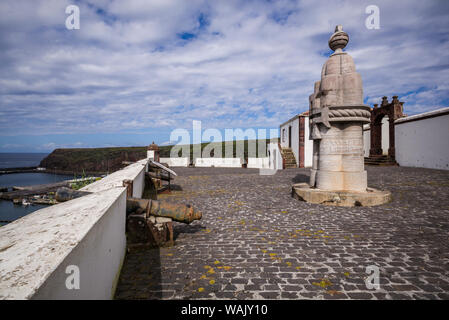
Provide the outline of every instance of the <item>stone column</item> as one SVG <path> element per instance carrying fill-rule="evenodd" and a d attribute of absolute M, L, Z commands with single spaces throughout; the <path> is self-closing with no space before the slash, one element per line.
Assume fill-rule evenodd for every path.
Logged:
<path fill-rule="evenodd" d="M 355 70 L 355 65 L 351 56 L 342 51 L 349 39 L 348 35 L 343 31 L 341 26 L 337 26 L 329 41 L 330 48 L 335 51 L 326 62 L 323 67 L 319 87 L 315 86 L 311 104 L 312 124 L 320 131 L 312 138 L 319 141 L 313 145 L 318 147 L 318 152 L 314 152 L 318 157 L 317 168 L 313 168 L 316 172 L 316 187 L 323 190 L 333 190 L 366 191 L 367 185 L 367 175 L 364 169 L 363 134 L 363 124 L 369 122 L 370 108 L 363 104 L 363 93 L 361 76 Z M 319 98 L 319 106 L 313 99 Z"/>
<path fill-rule="evenodd" d="M 310 177 L 310 185 L 300 183 L 293 186 L 293 196 L 307 202 L 341 206 L 366 206 L 382 204 L 391 200 L 391 193 L 377 190 L 367 187 L 367 174 L 364 168 L 363 124 L 370 122 L 371 108 L 363 103 L 363 92 L 361 76 L 356 71 L 352 57 L 342 50 L 347 44 L 349 40 L 347 33 L 343 31 L 342 26 L 337 26 L 329 41 L 329 46 L 334 52 L 322 67 L 321 80 L 316 82 L 314 88 L 314 93 L 309 97 L 310 137 L 313 141 L 313 164 Z M 375 134 L 377 125 L 370 129 Z M 376 146 L 372 145 L 371 151 Z"/>

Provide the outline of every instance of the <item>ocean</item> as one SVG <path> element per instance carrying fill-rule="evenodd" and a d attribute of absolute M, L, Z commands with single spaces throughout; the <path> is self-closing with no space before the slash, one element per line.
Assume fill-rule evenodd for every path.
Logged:
<path fill-rule="evenodd" d="M 0 169 L 5 168 L 28 167 L 38 166 L 41 160 L 45 158 L 49 153 L 0 153 Z"/>
<path fill-rule="evenodd" d="M 68 175 L 61 175 L 46 173 L 15 173 L 13 174 L 0 174 L 0 188 L 4 187 L 23 186 L 51 183 L 72 179 L 75 177 Z M 47 154 L 43 153 L 0 153 L 0 168 L 29 167 L 38 166 L 40 162 Z M 46 205 L 32 205 L 26 206 L 18 205 L 14 205 L 12 201 L 0 200 L 0 225 L 7 224 L 3 221 L 12 221 L 35 211 L 46 207 Z"/>

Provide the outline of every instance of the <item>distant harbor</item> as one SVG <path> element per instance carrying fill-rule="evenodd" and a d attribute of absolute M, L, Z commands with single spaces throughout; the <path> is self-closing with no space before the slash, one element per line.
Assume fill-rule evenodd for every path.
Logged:
<path fill-rule="evenodd" d="M 73 175 L 63 175 L 44 173 L 14 173 L 10 174 L 0 175 L 0 188 L 7 188 L 9 192 L 14 187 L 27 186 L 60 182 L 66 180 L 73 179 Z M 8 223 L 35 211 L 46 207 L 46 205 L 40 204 L 29 204 L 29 202 L 14 204 L 13 201 L 7 200 L 0 200 L 0 226 Z"/>
<path fill-rule="evenodd" d="M 41 160 L 47 156 L 47 153 L 0 153 L 0 192 L 11 191 L 13 187 L 19 187 L 33 185 L 59 182 L 64 180 L 73 179 L 73 175 L 62 175 L 51 173 L 46 173 L 42 172 L 37 169 Z M 0 226 L 8 223 L 35 211 L 47 207 L 43 204 L 21 204 L 14 204 L 13 201 L 0 200 Z"/>
<path fill-rule="evenodd" d="M 145 156 L 145 147 L 87 149 L 73 149 L 67 150 L 57 149 L 49 155 L 44 153 L 0 153 L 0 226 L 11 222 L 23 216 L 57 202 L 55 198 L 56 192 L 60 187 L 68 187 L 76 190 L 87 184 L 99 179 L 110 172 L 121 168 L 128 161 L 133 162 Z M 77 181 L 67 181 L 73 179 Z"/>

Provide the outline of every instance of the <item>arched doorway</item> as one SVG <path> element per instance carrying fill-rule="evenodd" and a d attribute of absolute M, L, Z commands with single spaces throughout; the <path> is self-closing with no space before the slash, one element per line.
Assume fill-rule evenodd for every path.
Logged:
<path fill-rule="evenodd" d="M 383 157 L 382 138 L 382 122 L 388 118 L 388 152 L 387 157 L 394 161 L 395 157 L 395 148 L 394 125 L 394 121 L 403 116 L 403 102 L 398 101 L 398 96 L 393 96 L 393 101 L 389 103 L 386 96 L 384 96 L 380 107 L 374 103 L 374 107 L 371 111 L 370 138 L 370 158 Z"/>

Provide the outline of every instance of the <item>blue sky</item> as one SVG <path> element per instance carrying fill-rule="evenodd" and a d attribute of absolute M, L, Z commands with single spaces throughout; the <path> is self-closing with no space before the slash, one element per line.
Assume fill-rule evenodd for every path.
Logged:
<path fill-rule="evenodd" d="M 153 141 L 160 144 L 169 144 L 171 130 L 182 128 L 192 131 L 192 120 L 202 120 L 202 128 L 274 128 L 296 114 L 308 110 L 308 97 L 329 53 L 327 41 L 336 25 L 341 23 L 351 39 L 345 51 L 352 55 L 363 80 L 365 103 L 379 103 L 382 96 L 398 95 L 409 115 L 449 106 L 449 1 L 289 1 L 126 0 L 71 1 L 57 0 L 1 0 L 0 8 L 0 152 L 49 152 L 58 147 L 94 147 L 147 145 Z M 67 30 L 65 9 L 71 3 L 80 7 L 80 30 Z M 365 7 L 374 3 L 380 8 L 380 29 L 367 29 Z"/>

